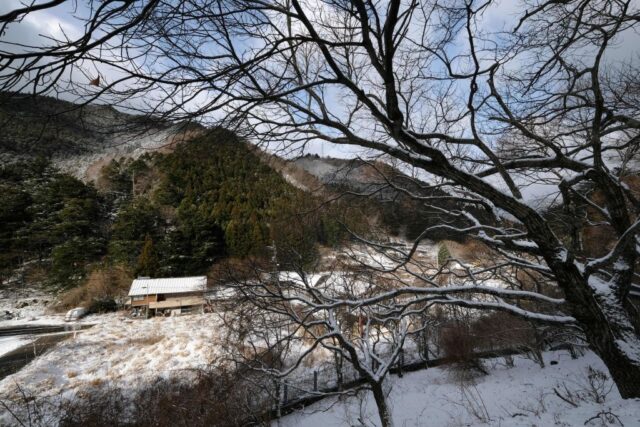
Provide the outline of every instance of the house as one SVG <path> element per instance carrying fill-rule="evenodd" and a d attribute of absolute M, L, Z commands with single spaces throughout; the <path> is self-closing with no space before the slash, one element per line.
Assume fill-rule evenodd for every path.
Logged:
<path fill-rule="evenodd" d="M 159 315 L 174 315 L 197 312 L 203 312 L 205 301 L 204 294 L 207 287 L 207 276 L 198 276 L 196 277 L 168 278 L 153 279 L 149 278 L 138 278 L 133 281 L 128 296 L 127 305 L 131 307 L 135 314 L 144 314 L 148 316 Z"/>

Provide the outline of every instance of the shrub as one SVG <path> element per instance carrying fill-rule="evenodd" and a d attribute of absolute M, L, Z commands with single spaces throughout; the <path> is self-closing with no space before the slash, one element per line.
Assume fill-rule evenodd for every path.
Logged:
<path fill-rule="evenodd" d="M 116 311 L 118 309 L 118 305 L 114 298 L 108 297 L 101 297 L 92 299 L 88 307 L 89 312 L 94 313 L 104 313 Z"/>
<path fill-rule="evenodd" d="M 117 309 L 117 299 L 125 295 L 131 283 L 132 275 L 127 269 L 120 265 L 114 266 L 105 266 L 94 269 L 84 283 L 80 286 L 72 289 L 63 294 L 60 298 L 56 308 L 60 310 L 67 310 L 79 306 L 84 307 L 93 312 L 105 312 Z"/>
<path fill-rule="evenodd" d="M 526 321 L 506 313 L 497 312 L 482 316 L 471 325 L 471 329 L 481 350 L 492 350 L 509 348 L 512 349 L 524 349 L 534 345 L 535 341 L 534 331 L 531 325 Z"/>
<path fill-rule="evenodd" d="M 438 253 L 438 266 L 441 267 L 445 265 L 451 256 L 451 255 L 445 243 L 440 243 Z"/>
<path fill-rule="evenodd" d="M 450 364 L 452 368 L 465 376 L 469 374 L 478 373 L 487 374 L 482 362 L 475 354 L 475 350 L 479 341 L 471 332 L 470 325 L 460 322 L 448 327 L 442 328 L 439 339 L 444 356 Z"/>
<path fill-rule="evenodd" d="M 214 371 L 196 371 L 194 380 L 189 382 L 178 381 L 174 378 L 161 378 L 133 392 L 129 389 L 117 388 L 95 380 L 89 382 L 86 388 L 71 397 L 64 396 L 38 397 L 18 387 L 19 392 L 14 400 L 1 400 L 0 405 L 7 410 L 15 424 L 36 427 L 55 425 L 62 427 L 83 426 L 118 426 L 159 427 L 180 425 L 217 427 L 255 425 L 265 425 L 269 422 L 271 401 L 265 387 L 272 386 L 272 382 L 255 374 L 251 377 L 218 369 Z"/>

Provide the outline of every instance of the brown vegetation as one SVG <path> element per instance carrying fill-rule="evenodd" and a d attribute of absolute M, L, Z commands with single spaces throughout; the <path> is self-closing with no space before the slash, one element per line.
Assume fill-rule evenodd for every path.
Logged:
<path fill-rule="evenodd" d="M 605 217 L 593 207 L 587 206 L 586 212 L 587 218 L 591 223 L 587 222 L 582 229 L 581 236 L 584 253 L 592 257 L 602 257 L 612 249 L 616 242 L 616 234 L 611 225 L 605 224 Z M 630 175 L 620 178 L 636 199 L 640 196 L 640 176 L 633 175 Z M 589 197 L 590 200 L 599 206 L 603 206 L 605 201 L 604 193 L 600 190 L 592 192 Z"/>
<path fill-rule="evenodd" d="M 113 300 L 126 295 L 133 277 L 131 273 L 123 266 L 118 265 L 114 266 L 105 266 L 94 269 L 86 280 L 84 284 L 68 291 L 61 296 L 55 308 L 61 311 L 80 306 L 90 309 L 96 308 L 100 311 L 99 307 L 95 307 L 98 302 L 109 300 Z"/>
<path fill-rule="evenodd" d="M 473 239 L 466 239 L 465 241 L 461 242 L 450 240 L 444 240 L 439 243 L 445 244 L 450 253 L 452 258 L 460 260 L 464 262 L 481 264 L 484 262 L 495 262 L 496 252 L 480 241 Z"/>
<path fill-rule="evenodd" d="M 101 381 L 92 381 L 93 385 L 71 397 L 39 397 L 31 395 L 28 390 L 18 387 L 17 399 L 0 401 L 3 407 L 9 410 L 15 424 L 33 427 L 49 426 L 53 423 L 63 426 L 152 426 L 157 427 L 181 425 L 198 426 L 229 426 L 264 425 L 268 423 L 270 401 L 259 396 L 269 396 L 262 390 L 272 384 L 254 373 L 251 378 L 234 372 L 196 371 L 194 381 L 186 383 L 171 379 L 159 379 L 132 394 L 127 390 L 112 387 Z"/>
<path fill-rule="evenodd" d="M 460 322 L 441 329 L 439 340 L 444 356 L 449 362 L 451 367 L 454 371 L 464 375 L 475 373 L 481 373 L 486 374 L 487 372 L 484 368 L 481 360 L 475 356 L 475 350 L 478 346 L 479 342 L 478 338 L 473 334 L 468 324 Z"/>

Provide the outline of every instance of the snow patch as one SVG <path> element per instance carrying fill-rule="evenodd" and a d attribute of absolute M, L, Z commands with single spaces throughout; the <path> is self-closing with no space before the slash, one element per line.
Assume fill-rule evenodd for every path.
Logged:
<path fill-rule="evenodd" d="M 553 389 L 564 390 L 565 384 L 568 390 L 578 393 L 589 387 L 588 382 L 589 368 L 606 373 L 607 369 L 599 358 L 591 352 L 576 360 L 572 360 L 568 354 L 563 352 L 547 352 L 543 355 L 548 367 L 542 369 L 532 361 L 521 357 L 515 357 L 515 368 L 508 369 L 499 359 L 488 360 L 489 375 L 462 382 L 445 368 L 436 368 L 405 374 L 403 378 L 392 375 L 387 383 L 395 426 L 467 426 L 490 425 L 517 426 L 594 426 L 607 425 L 602 418 L 592 418 L 603 412 L 614 414 L 624 426 L 640 425 L 640 400 L 623 400 L 614 386 L 601 404 L 587 398 L 577 399 L 575 407 L 559 398 Z M 329 398 L 273 422 L 272 426 L 287 427 L 323 427 L 351 425 L 380 426 L 374 401 L 369 392 L 363 392 L 357 397 Z M 607 390 L 613 385 L 608 379 L 603 390 Z"/>

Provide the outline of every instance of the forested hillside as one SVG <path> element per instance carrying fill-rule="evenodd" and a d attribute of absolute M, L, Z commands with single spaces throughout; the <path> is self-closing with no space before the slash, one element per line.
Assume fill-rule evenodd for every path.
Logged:
<path fill-rule="evenodd" d="M 228 131 L 218 130 L 206 136 L 178 146 L 174 152 L 148 154 L 136 159 L 115 159 L 103 169 L 97 188 L 58 171 L 46 160 L 23 161 L 3 166 L 0 171 L 0 270 L 4 281 L 41 280 L 55 287 L 72 287 L 82 283 L 91 271 L 106 265 L 120 265 L 132 274 L 158 277 L 203 274 L 218 260 L 225 257 L 272 256 L 272 245 L 292 250 L 308 263 L 316 257 L 318 245 L 335 245 L 347 237 L 343 220 L 355 227 L 362 217 L 340 203 L 320 210 L 313 196 L 290 185 L 276 172 L 261 161 L 255 150 Z M 283 262 L 292 252 L 283 249 L 279 254 Z"/>
<path fill-rule="evenodd" d="M 83 265 L 98 259 L 105 251 L 107 212 L 110 206 L 107 199 L 93 188 L 70 176 L 57 172 L 45 159 L 6 164 L 0 170 L 0 277 L 7 280 L 19 266 L 28 265 L 30 274 L 42 273 L 43 266 L 47 274 L 47 281 L 55 284 L 68 285 L 75 283 L 83 277 Z M 23 282 L 25 277 L 19 277 Z"/>
<path fill-rule="evenodd" d="M 301 187 L 326 194 L 331 199 L 338 198 L 350 205 L 358 205 L 375 216 L 377 221 L 388 234 L 404 239 L 413 240 L 421 236 L 433 240 L 449 239 L 464 240 L 460 234 L 452 231 L 452 226 L 465 227 L 465 218 L 458 212 L 465 210 L 486 221 L 490 221 L 486 211 L 471 203 L 464 203 L 437 187 L 431 187 L 425 182 L 410 176 L 380 160 L 344 159 L 307 155 L 283 164 L 282 160 L 273 162 L 275 167 Z"/>

